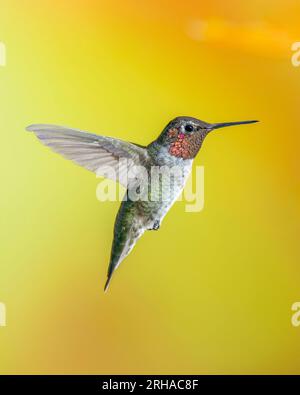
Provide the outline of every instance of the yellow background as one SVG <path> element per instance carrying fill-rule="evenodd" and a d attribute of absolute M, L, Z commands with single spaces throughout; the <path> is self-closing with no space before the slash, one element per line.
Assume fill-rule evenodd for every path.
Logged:
<path fill-rule="evenodd" d="M 291 65 L 291 43 L 300 41 L 299 0 L 214 0 L 206 1 L 128 0 L 74 1 L 0 0 L 0 40 L 6 44 L 7 66 L 0 68 L 1 194 L 0 300 L 7 306 L 7 328 L 0 328 L 0 373 L 300 373 L 300 329 L 291 325 L 291 305 L 300 299 L 299 199 L 300 195 L 299 134 L 300 114 L 300 69 Z M 221 130 L 208 136 L 195 164 L 205 165 L 205 209 L 199 213 L 185 213 L 183 201 L 174 205 L 159 232 L 148 232 L 117 271 L 108 294 L 103 293 L 118 202 L 99 203 L 96 198 L 97 180 L 94 175 L 51 152 L 23 129 L 31 123 L 52 123 L 66 125 L 145 144 L 153 140 L 169 120 L 178 115 L 189 115 L 211 122 L 260 119 L 259 124 Z"/>

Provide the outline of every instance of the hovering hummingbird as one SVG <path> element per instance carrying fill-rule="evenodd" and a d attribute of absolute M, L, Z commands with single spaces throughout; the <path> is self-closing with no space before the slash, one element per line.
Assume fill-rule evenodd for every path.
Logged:
<path fill-rule="evenodd" d="M 199 151 L 205 138 L 211 131 L 221 128 L 236 125 L 255 123 L 255 120 L 247 121 L 210 124 L 192 117 L 177 117 L 168 123 L 156 140 L 147 145 L 143 146 L 113 138 L 55 125 L 37 124 L 27 127 L 28 131 L 34 132 L 41 142 L 56 152 L 82 166 L 98 175 L 107 175 L 106 170 L 108 165 L 114 169 L 112 178 L 126 187 L 126 193 L 118 212 L 114 227 L 114 235 L 106 283 L 104 289 L 105 291 L 108 287 L 114 272 L 123 260 L 130 252 L 138 240 L 146 230 L 158 230 L 163 219 L 183 189 L 192 167 L 193 160 Z M 183 171 L 173 177 L 171 192 L 164 199 L 159 191 L 160 186 L 155 185 L 157 199 L 132 199 L 131 192 L 138 187 L 135 182 L 129 182 L 127 177 L 123 176 L 133 168 L 143 166 L 149 176 L 153 166 L 170 168 L 176 166 Z M 120 165 L 122 159 L 126 159 L 125 165 Z M 146 182 L 150 182 L 150 177 Z"/>

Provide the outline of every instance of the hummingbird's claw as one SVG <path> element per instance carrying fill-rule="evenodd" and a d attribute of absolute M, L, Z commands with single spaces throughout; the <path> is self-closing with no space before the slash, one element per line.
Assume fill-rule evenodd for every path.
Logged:
<path fill-rule="evenodd" d="M 150 230 L 158 230 L 160 228 L 160 224 L 159 220 L 156 220 L 153 225 L 152 229 Z"/>

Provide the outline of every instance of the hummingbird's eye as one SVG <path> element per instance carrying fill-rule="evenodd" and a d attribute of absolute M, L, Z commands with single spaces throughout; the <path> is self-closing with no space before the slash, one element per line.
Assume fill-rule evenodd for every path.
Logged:
<path fill-rule="evenodd" d="M 187 124 L 186 126 L 185 124 L 185 131 L 190 132 L 191 132 L 195 129 L 194 128 L 191 124 Z"/>

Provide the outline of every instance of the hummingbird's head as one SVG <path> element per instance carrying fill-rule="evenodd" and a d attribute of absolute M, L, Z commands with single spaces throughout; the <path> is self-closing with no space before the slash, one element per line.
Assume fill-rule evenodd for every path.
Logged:
<path fill-rule="evenodd" d="M 192 117 L 178 117 L 169 122 L 157 140 L 158 143 L 169 148 L 169 153 L 173 156 L 180 157 L 184 159 L 191 159 L 195 157 L 200 149 L 204 139 L 210 131 L 224 127 L 243 124 L 254 123 L 259 121 L 248 121 L 234 122 L 210 124 Z"/>

